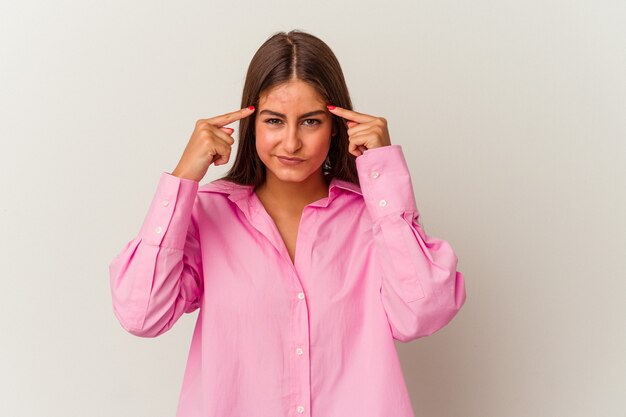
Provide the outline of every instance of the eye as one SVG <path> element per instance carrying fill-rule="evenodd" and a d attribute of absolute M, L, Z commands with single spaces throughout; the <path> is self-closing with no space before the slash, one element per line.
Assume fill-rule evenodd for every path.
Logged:
<path fill-rule="evenodd" d="M 305 122 L 311 122 L 306 124 L 306 126 L 313 127 L 318 125 L 321 124 L 321 121 L 317 119 L 305 119 Z M 263 122 L 270 125 L 275 125 L 283 122 L 279 119 L 275 118 L 270 118 L 272 119 L 267 119 Z"/>
<path fill-rule="evenodd" d="M 309 124 L 307 125 L 309 126 L 315 126 L 320 124 L 321 122 L 320 120 L 316 119 L 307 119 L 304 121 L 311 121 L 315 123 Z"/>

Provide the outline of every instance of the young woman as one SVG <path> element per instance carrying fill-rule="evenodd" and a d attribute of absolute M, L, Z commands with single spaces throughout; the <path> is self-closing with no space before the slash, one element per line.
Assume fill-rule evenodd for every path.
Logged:
<path fill-rule="evenodd" d="M 328 45 L 312 35 L 296 30 L 271 36 L 255 54 L 249 66 L 240 110 L 198 121 L 178 165 L 171 173 L 163 172 L 139 234 L 125 245 L 109 266 L 114 313 L 124 329 L 137 336 L 155 337 L 169 330 L 183 314 L 199 310 L 179 399 L 177 417 L 262 417 L 311 416 L 408 417 L 414 415 L 393 340 L 406 342 L 432 334 L 446 325 L 466 302 L 463 274 L 457 270 L 457 257 L 448 242 L 425 234 L 420 224 L 410 174 L 400 145 L 391 143 L 385 118 L 354 111 L 340 65 Z M 235 161 L 226 176 L 199 186 L 210 165 L 228 163 L 234 141 L 229 124 L 239 120 L 240 131 Z"/>

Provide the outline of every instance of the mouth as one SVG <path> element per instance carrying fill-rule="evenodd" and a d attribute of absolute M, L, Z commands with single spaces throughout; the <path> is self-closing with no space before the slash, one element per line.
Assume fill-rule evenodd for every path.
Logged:
<path fill-rule="evenodd" d="M 288 161 L 297 162 L 301 162 L 305 160 L 301 158 L 292 157 L 294 158 L 278 155 L 277 157 L 280 159 Z"/>
<path fill-rule="evenodd" d="M 283 165 L 288 166 L 296 166 L 300 164 L 304 161 L 304 159 L 298 158 L 291 158 L 278 155 L 277 158 Z"/>

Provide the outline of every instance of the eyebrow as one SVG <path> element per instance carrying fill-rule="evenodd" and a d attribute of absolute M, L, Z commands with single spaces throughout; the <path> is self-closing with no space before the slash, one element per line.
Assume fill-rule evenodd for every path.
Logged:
<path fill-rule="evenodd" d="M 324 110 L 317 110 L 311 112 L 305 113 L 299 116 L 299 120 L 300 119 L 320 114 L 324 114 L 328 113 Z M 264 114 L 269 114 L 284 118 L 287 118 L 285 114 L 270 110 L 265 109 L 265 110 L 260 111 L 259 115 Z"/>

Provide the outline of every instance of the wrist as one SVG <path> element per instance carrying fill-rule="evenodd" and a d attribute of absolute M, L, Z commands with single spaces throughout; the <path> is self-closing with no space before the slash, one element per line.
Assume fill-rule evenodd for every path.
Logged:
<path fill-rule="evenodd" d="M 198 180 L 195 176 L 187 174 L 183 171 L 176 168 L 175 170 L 171 172 L 171 175 L 178 177 L 182 179 L 190 180 L 198 182 L 201 180 L 199 178 Z"/>

